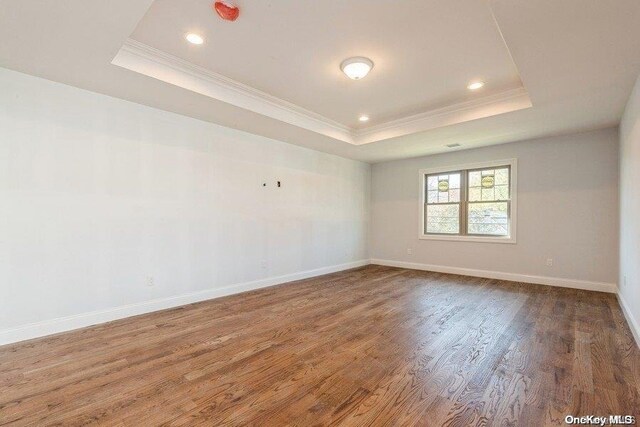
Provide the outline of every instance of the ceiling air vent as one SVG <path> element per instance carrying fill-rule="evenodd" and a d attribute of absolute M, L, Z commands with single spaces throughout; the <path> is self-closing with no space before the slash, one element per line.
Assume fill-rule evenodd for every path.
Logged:
<path fill-rule="evenodd" d="M 445 145 L 449 148 L 454 148 L 459 147 L 462 145 L 458 143 L 453 143 L 451 144 L 450 144 Z"/>

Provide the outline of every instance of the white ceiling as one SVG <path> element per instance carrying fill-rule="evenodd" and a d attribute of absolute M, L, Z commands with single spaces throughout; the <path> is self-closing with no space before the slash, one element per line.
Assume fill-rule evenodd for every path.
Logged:
<path fill-rule="evenodd" d="M 210 0 L 156 0 L 130 37 L 135 40 L 302 107 L 349 127 L 359 128 L 358 116 L 366 112 L 371 119 L 367 126 L 522 86 L 519 76 L 486 3 L 476 0 L 438 1 L 408 0 L 393 2 L 362 0 L 337 0 L 309 1 L 291 0 L 239 2 L 242 11 L 239 19 L 232 23 L 221 20 L 212 10 Z M 375 63 L 373 71 L 362 81 L 351 81 L 338 68 L 343 60 L 353 56 L 369 56 Z M 207 41 L 201 47 L 184 42 L 184 34 L 195 31 Z M 473 80 L 484 80 L 488 84 L 479 92 L 470 93 L 465 87 Z"/>
<path fill-rule="evenodd" d="M 466 148 L 616 125 L 640 68 L 640 5 L 637 0 L 514 0 L 476 1 L 399 0 L 392 3 L 361 0 L 310 2 L 292 0 L 238 1 L 242 12 L 236 23 L 223 22 L 211 12 L 208 0 L 56 0 L 0 0 L 0 66 L 319 150 L 371 162 L 436 153 L 448 150 L 445 145 L 455 142 Z M 253 108 L 240 107 L 224 98 L 188 89 L 111 64 L 126 43 L 142 43 L 153 50 L 292 105 L 322 125 L 334 123 L 335 129 L 361 137 L 357 116 L 365 112 L 373 118 L 367 125 L 377 133 L 363 145 L 354 145 L 346 138 Z M 353 55 L 366 55 L 377 63 L 371 74 L 362 81 L 349 81 L 339 71 L 340 60 Z M 511 90 L 526 92 L 533 106 L 506 107 L 500 95 Z M 188 30 L 204 34 L 207 43 L 198 47 L 186 44 L 182 38 Z M 469 93 L 464 86 L 473 79 L 487 80 L 487 87 L 476 93 Z M 487 111 L 461 114 L 461 105 Z M 393 120 L 394 132 L 380 132 L 388 120 Z M 456 117 L 442 120 L 442 112 L 456 111 Z M 418 114 L 420 121 L 405 119 Z"/>

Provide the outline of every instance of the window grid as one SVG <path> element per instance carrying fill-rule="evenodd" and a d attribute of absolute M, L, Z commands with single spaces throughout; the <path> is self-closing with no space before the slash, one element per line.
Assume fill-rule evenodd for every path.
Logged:
<path fill-rule="evenodd" d="M 429 235 L 442 235 L 492 237 L 506 237 L 510 235 L 511 221 L 511 165 L 501 165 L 499 166 L 470 169 L 431 174 L 425 174 L 425 206 L 423 222 L 423 233 Z M 456 233 L 429 231 L 429 206 L 458 205 L 458 215 L 453 217 L 449 216 L 443 218 L 458 218 L 458 228 Z M 446 202 L 441 202 L 439 194 L 435 202 L 433 196 L 428 193 L 434 191 L 433 181 L 430 186 L 429 180 L 437 177 L 439 182 L 442 177 L 449 177 L 453 175 L 459 175 L 459 196 L 458 201 L 450 202 L 451 195 L 449 190 Z M 497 219 L 485 213 L 483 217 L 492 219 L 489 223 L 473 221 L 470 217 L 474 206 L 481 206 L 486 205 L 503 205 L 506 213 L 505 217 Z M 493 226 L 503 232 L 495 233 L 484 233 L 470 231 L 471 226 Z M 480 180 L 474 185 L 478 176 Z M 479 201 L 475 196 L 479 194 Z"/>
<path fill-rule="evenodd" d="M 462 171 L 453 171 L 445 173 L 433 174 L 425 176 L 426 201 L 432 200 L 427 205 L 425 212 L 424 225 L 424 231 L 430 234 L 459 235 L 461 230 L 460 225 L 460 218 L 462 214 L 461 203 L 463 199 L 464 184 Z M 457 215 L 453 212 L 448 212 L 448 215 L 435 215 L 429 216 L 429 206 L 434 207 L 455 206 L 459 209 Z M 455 231 L 434 233 L 429 231 L 430 225 L 437 224 L 441 229 L 446 227 L 452 219 L 458 219 L 458 226 Z M 441 186 L 443 182 L 447 183 L 445 192 Z M 446 193 L 446 200 L 441 196 Z M 428 219 L 431 218 L 431 223 Z"/>

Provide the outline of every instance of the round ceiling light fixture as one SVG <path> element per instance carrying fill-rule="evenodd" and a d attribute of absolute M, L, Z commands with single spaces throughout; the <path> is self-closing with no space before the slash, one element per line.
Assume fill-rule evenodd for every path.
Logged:
<path fill-rule="evenodd" d="M 203 44 L 204 40 L 200 35 L 193 33 L 188 33 L 185 37 L 187 41 L 193 44 L 199 45 Z"/>
<path fill-rule="evenodd" d="M 476 90 L 481 88 L 484 86 L 484 82 L 480 81 L 476 81 L 478 82 L 473 82 L 468 85 L 467 88 L 470 90 Z"/>
<path fill-rule="evenodd" d="M 359 117 L 359 121 L 361 122 L 365 122 L 369 121 L 369 117 L 366 115 L 362 115 Z"/>
<path fill-rule="evenodd" d="M 351 79 L 356 80 L 362 79 L 370 72 L 374 65 L 374 64 L 370 59 L 363 57 L 353 57 L 345 60 L 341 63 L 340 67 L 344 74 Z"/>

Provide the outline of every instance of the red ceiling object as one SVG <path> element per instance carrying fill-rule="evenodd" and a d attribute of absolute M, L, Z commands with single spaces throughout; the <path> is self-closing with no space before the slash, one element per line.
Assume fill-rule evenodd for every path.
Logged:
<path fill-rule="evenodd" d="M 234 21 L 238 18 L 239 14 L 239 7 L 232 6 L 223 1 L 217 1 L 213 3 L 213 8 L 222 19 L 230 21 Z"/>

